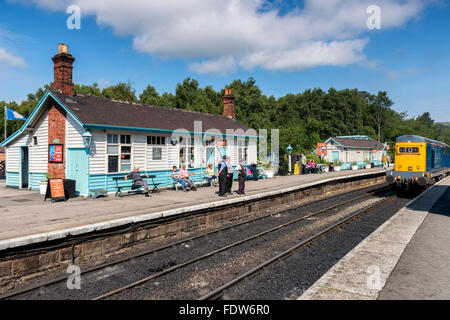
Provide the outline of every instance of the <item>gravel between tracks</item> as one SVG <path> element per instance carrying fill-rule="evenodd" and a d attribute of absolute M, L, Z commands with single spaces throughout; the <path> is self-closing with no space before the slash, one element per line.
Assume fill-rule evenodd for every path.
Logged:
<path fill-rule="evenodd" d="M 226 251 L 207 259 L 145 284 L 139 287 L 111 298 L 117 299 L 160 299 L 197 298 L 225 280 L 233 277 L 281 251 L 294 241 L 298 241 L 324 226 L 344 217 L 362 207 L 380 199 L 375 196 L 363 202 L 355 204 L 342 210 L 338 209 L 328 212 L 317 217 L 308 219 Z M 89 299 L 167 268 L 219 248 L 223 246 L 283 223 L 325 208 L 337 203 L 345 201 L 366 193 L 369 188 L 341 195 L 326 201 L 322 201 L 285 213 L 279 214 L 228 230 L 153 254 L 90 273 L 82 276 L 82 290 L 68 290 L 65 283 L 55 284 L 16 298 L 29 299 Z"/>

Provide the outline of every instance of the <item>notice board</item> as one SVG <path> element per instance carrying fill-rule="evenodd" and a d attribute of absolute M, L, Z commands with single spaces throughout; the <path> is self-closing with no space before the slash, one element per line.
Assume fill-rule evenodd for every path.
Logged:
<path fill-rule="evenodd" d="M 66 199 L 64 187 L 64 183 L 63 179 L 49 179 L 48 182 L 47 187 L 47 191 L 45 196 L 44 201 L 48 198 L 51 198 L 53 202 L 54 201 L 65 201 Z"/>

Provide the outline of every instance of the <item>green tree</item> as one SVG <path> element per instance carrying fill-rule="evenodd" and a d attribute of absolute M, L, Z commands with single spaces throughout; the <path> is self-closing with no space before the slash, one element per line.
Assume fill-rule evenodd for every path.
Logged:
<path fill-rule="evenodd" d="M 139 99 L 140 103 L 151 105 L 157 105 L 155 106 L 161 105 L 160 100 L 161 102 L 161 98 L 157 90 L 152 86 L 150 85 L 149 84 L 139 96 Z"/>
<path fill-rule="evenodd" d="M 97 84 L 96 82 L 91 85 L 83 85 L 75 84 L 74 89 L 75 93 L 80 94 L 98 96 L 102 96 L 102 94 L 101 90 L 98 86 L 98 82 Z"/>
<path fill-rule="evenodd" d="M 102 90 L 102 96 L 104 97 L 113 99 L 118 100 L 132 102 L 138 102 L 135 89 L 133 88 L 132 87 L 130 82 L 125 83 L 121 82 L 118 83 L 118 84 L 107 87 Z"/>

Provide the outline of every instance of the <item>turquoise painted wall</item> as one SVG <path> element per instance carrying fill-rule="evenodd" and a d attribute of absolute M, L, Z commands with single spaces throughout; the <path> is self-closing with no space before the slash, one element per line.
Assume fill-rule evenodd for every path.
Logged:
<path fill-rule="evenodd" d="M 19 187 L 19 172 L 6 172 L 6 186 L 17 187 Z"/>
<path fill-rule="evenodd" d="M 47 180 L 46 175 L 46 173 L 31 173 L 30 171 L 29 176 L 29 187 L 34 191 L 38 191 L 39 189 L 39 182 L 41 181 L 45 181 Z"/>
<path fill-rule="evenodd" d="M 117 190 L 116 183 L 113 179 L 113 177 L 122 177 L 126 174 L 100 174 L 96 175 L 89 175 L 89 190 L 94 190 L 98 189 L 107 190 L 107 192 L 114 192 Z M 156 175 L 156 178 L 154 178 L 154 183 L 160 183 L 159 187 L 163 187 L 172 186 L 172 180 L 170 176 L 171 170 L 161 170 L 159 171 L 153 171 L 141 172 L 141 175 L 145 173 L 149 175 Z M 197 173 L 197 175 L 191 176 L 191 179 L 196 182 L 202 182 L 204 176 L 203 172 L 205 168 L 189 169 L 188 171 L 191 173 Z M 125 186 L 124 190 L 131 190 L 131 185 L 130 181 L 121 180 L 123 181 L 119 181 L 119 186 Z M 151 186 L 151 179 L 148 179 L 149 185 L 149 189 Z"/>

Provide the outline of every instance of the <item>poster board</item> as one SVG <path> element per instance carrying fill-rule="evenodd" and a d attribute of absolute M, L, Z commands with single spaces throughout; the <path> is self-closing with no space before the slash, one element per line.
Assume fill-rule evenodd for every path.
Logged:
<path fill-rule="evenodd" d="M 48 182 L 47 187 L 47 191 L 45 196 L 44 201 L 48 198 L 51 198 L 52 201 L 65 201 L 66 199 L 64 187 L 64 183 L 63 179 L 49 179 Z"/>
<path fill-rule="evenodd" d="M 62 144 L 49 144 L 48 161 L 50 163 L 63 163 L 64 145 Z"/>

